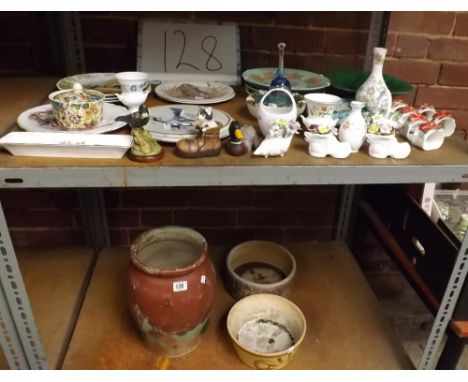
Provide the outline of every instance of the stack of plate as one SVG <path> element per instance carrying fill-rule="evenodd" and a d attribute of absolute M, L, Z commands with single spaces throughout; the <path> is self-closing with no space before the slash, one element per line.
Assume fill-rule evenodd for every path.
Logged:
<path fill-rule="evenodd" d="M 304 94 L 324 89 L 331 85 L 328 78 L 320 74 L 297 69 L 285 68 L 284 73 L 291 85 L 292 91 L 293 92 Z M 251 93 L 260 90 L 267 90 L 276 73 L 277 68 L 256 68 L 244 71 L 242 75 L 247 93 Z"/>
<path fill-rule="evenodd" d="M 99 91 L 105 94 L 105 102 L 113 103 L 119 101 L 115 93 L 120 93 L 121 89 L 114 73 L 88 73 L 84 74 L 80 74 L 64 78 L 56 83 L 57 89 L 64 90 L 72 89 L 74 83 L 79 82 L 84 88 Z"/>

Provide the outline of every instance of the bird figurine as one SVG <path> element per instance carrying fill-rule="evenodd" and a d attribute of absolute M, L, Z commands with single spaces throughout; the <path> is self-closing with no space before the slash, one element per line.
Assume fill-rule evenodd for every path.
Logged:
<path fill-rule="evenodd" d="M 241 131 L 240 125 L 237 121 L 233 121 L 229 127 L 229 140 L 225 143 L 225 148 L 228 153 L 233 156 L 240 156 L 245 154 L 248 150 L 247 146 L 244 143 L 244 136 Z"/>
<path fill-rule="evenodd" d="M 141 105 L 138 111 L 136 112 L 121 116 L 118 117 L 114 120 L 119 121 L 126 122 L 131 128 L 138 127 L 142 127 L 146 125 L 149 121 L 149 114 L 148 109 L 145 105 Z"/>

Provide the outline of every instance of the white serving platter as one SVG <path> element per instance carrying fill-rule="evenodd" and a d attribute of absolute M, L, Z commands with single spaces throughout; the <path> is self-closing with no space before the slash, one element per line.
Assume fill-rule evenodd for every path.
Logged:
<path fill-rule="evenodd" d="M 123 106 L 114 105 L 109 103 L 104 103 L 103 108 L 103 119 L 100 125 L 94 128 L 74 132 L 70 131 L 66 131 L 58 127 L 52 114 L 52 104 L 46 104 L 34 107 L 23 112 L 18 116 L 17 121 L 18 125 L 23 129 L 27 131 L 34 132 L 54 133 L 65 132 L 76 134 L 101 134 L 116 130 L 126 125 L 126 122 L 122 121 L 116 121 L 115 119 L 120 116 L 125 116 L 130 112 Z"/>
<path fill-rule="evenodd" d="M 117 134 L 108 135 L 73 133 L 16 132 L 11 132 L 0 139 L 0 145 L 7 150 L 13 155 L 18 156 L 62 157 L 71 158 L 104 158 L 115 159 L 122 158 L 131 145 L 134 137 L 127 135 L 115 135 Z"/>

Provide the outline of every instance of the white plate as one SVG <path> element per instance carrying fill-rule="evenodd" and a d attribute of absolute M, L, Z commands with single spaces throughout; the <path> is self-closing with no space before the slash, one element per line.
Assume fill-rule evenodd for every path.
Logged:
<path fill-rule="evenodd" d="M 163 83 L 157 86 L 154 91 L 161 98 L 173 102 L 191 104 L 198 104 L 202 105 L 218 103 L 226 101 L 234 97 L 235 93 L 232 87 L 223 83 L 214 81 L 173 81 Z"/>
<path fill-rule="evenodd" d="M 0 144 L 12 154 L 16 156 L 66 157 L 83 158 L 122 158 L 131 145 L 133 138 L 129 135 L 99 135 L 72 133 L 14 132 L 13 132 L 6 135 L 0 139 Z"/>
<path fill-rule="evenodd" d="M 163 105 L 149 108 L 150 121 L 145 127 L 156 139 L 165 142 L 170 142 L 174 143 L 183 138 L 193 138 L 197 137 L 199 132 L 195 127 L 196 116 L 199 110 L 199 106 L 193 105 Z M 213 120 L 220 122 L 223 126 L 220 132 L 220 137 L 225 139 L 229 134 L 229 128 L 232 118 L 229 114 L 221 110 L 213 108 Z M 175 111 L 179 112 L 180 118 L 175 118 Z"/>
<path fill-rule="evenodd" d="M 120 86 L 116 78 L 114 73 L 86 73 L 84 74 L 79 74 L 64 78 L 58 81 L 56 85 L 58 89 L 63 90 L 73 89 L 73 84 L 78 82 L 86 89 L 98 90 L 106 94 L 112 95 L 117 92 L 120 92 Z"/>
<path fill-rule="evenodd" d="M 124 107 L 106 103 L 103 104 L 103 121 L 98 127 L 87 130 L 75 131 L 69 131 L 61 129 L 55 125 L 55 121 L 52 115 L 52 108 L 51 104 L 46 104 L 29 109 L 20 114 L 17 120 L 18 125 L 24 130 L 34 132 L 39 132 L 56 133 L 60 132 L 92 134 L 100 134 L 116 130 L 126 125 L 126 123 L 122 121 L 115 121 L 115 118 L 128 114 L 128 110 Z M 45 117 L 43 122 L 33 117 L 38 113 L 41 113 L 41 117 Z M 46 120 L 50 121 L 48 124 Z"/>

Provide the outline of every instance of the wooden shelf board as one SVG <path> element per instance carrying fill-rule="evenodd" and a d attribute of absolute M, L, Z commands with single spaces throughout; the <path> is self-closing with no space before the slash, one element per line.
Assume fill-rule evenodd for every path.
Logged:
<path fill-rule="evenodd" d="M 17 257 L 36 322 L 50 368 L 56 368 L 63 357 L 78 311 L 87 279 L 88 272 L 92 263 L 93 253 L 92 249 L 74 249 L 17 251 Z M 0 369 L 8 369 L 8 366 L 0 347 Z"/>
<path fill-rule="evenodd" d="M 304 313 L 308 324 L 307 335 L 295 358 L 289 365 L 289 369 L 389 369 L 414 368 L 379 308 L 378 302 L 349 250 L 342 242 L 325 243 L 300 243 L 288 246 L 297 259 L 298 273 L 290 299 L 298 305 Z M 63 365 L 65 369 L 157 369 L 162 359 L 146 348 L 132 322 L 126 306 L 124 282 L 129 261 L 128 249 L 109 248 L 101 252 Z M 186 356 L 170 360 L 169 369 L 243 369 L 247 368 L 237 357 L 230 342 L 225 325 L 226 314 L 235 302 L 225 290 L 221 278 L 222 260 L 227 251 L 213 250 L 212 257 L 219 266 L 217 288 L 209 326 L 198 349 Z"/>

